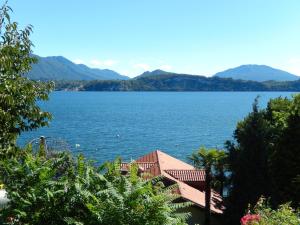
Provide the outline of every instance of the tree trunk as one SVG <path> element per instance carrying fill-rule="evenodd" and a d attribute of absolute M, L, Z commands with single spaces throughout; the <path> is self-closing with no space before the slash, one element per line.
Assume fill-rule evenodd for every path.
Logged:
<path fill-rule="evenodd" d="M 220 186 L 220 195 L 223 199 L 224 195 L 223 197 L 224 193 L 224 181 L 221 181 Z"/>
<path fill-rule="evenodd" d="M 220 195 L 223 199 L 224 192 L 224 188 L 225 176 L 223 168 L 222 167 L 220 174 Z"/>
<path fill-rule="evenodd" d="M 205 220 L 204 224 L 206 225 L 210 225 L 211 213 L 210 214 L 211 197 L 211 179 L 212 181 L 211 174 L 211 169 L 209 165 L 206 169 L 205 184 Z"/>

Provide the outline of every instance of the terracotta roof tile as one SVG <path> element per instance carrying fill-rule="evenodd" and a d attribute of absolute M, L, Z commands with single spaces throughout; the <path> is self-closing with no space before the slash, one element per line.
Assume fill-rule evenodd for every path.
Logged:
<path fill-rule="evenodd" d="M 180 169 L 186 170 L 195 169 L 193 166 L 186 163 L 171 156 L 159 150 L 156 150 L 157 156 L 158 156 L 158 160 L 161 170 L 165 170 Z"/>
<path fill-rule="evenodd" d="M 158 160 L 158 156 L 157 151 L 154 151 L 137 159 L 136 162 L 157 162 Z"/>
<path fill-rule="evenodd" d="M 205 172 L 204 170 L 194 169 L 192 170 L 165 170 L 165 172 L 166 172 L 175 178 L 181 181 L 205 181 Z"/>
<path fill-rule="evenodd" d="M 179 181 L 178 183 L 181 196 L 187 200 L 193 202 L 200 207 L 204 208 L 205 206 L 205 192 L 200 191 L 184 183 Z M 222 199 L 220 195 L 216 192 L 212 190 L 211 199 L 211 211 L 215 213 L 222 214 L 224 209 L 224 207 L 222 206 L 220 206 L 222 202 Z"/>
<path fill-rule="evenodd" d="M 205 204 L 205 193 L 183 182 L 194 181 L 205 181 L 205 171 L 197 169 L 192 166 L 169 155 L 159 150 L 157 150 L 141 157 L 135 161 L 143 172 L 151 174 L 153 176 L 163 175 L 166 178 L 173 181 L 178 183 L 180 195 L 185 199 L 194 203 L 200 207 L 204 208 Z M 218 207 L 222 204 L 222 197 L 216 192 L 212 190 L 212 195 L 211 208 L 212 212 L 217 213 L 223 213 L 223 208 Z M 121 169 L 128 170 L 128 163 L 121 163 Z"/>
<path fill-rule="evenodd" d="M 143 172 L 148 173 L 154 176 L 158 176 L 161 175 L 161 171 L 158 163 L 154 163 L 152 167 L 150 167 L 146 170 Z"/>

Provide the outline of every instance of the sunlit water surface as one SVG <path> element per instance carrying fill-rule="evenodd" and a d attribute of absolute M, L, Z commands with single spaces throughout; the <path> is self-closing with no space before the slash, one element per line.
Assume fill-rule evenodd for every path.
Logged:
<path fill-rule="evenodd" d="M 71 150 L 76 153 L 82 152 L 89 158 L 102 162 L 106 160 L 111 160 L 118 156 L 128 160 L 139 156 L 156 149 L 160 149 L 177 157 L 184 160 L 193 151 L 202 146 L 222 148 L 226 140 L 232 139 L 233 132 L 238 121 L 244 118 L 251 110 L 253 102 L 256 96 L 260 95 L 260 106 L 265 107 L 269 99 L 281 96 L 291 97 L 292 93 L 282 92 L 53 92 L 50 97 L 50 101 L 41 104 L 42 108 L 53 114 L 53 119 L 49 127 L 43 128 L 33 132 L 24 133 L 19 140 L 19 144 L 23 145 L 29 141 L 42 135 L 67 141 Z"/>

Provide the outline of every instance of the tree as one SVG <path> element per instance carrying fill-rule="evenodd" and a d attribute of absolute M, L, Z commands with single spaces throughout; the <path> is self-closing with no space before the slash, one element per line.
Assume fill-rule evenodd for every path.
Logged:
<path fill-rule="evenodd" d="M 224 189 L 225 185 L 227 182 L 227 177 L 225 173 L 227 172 L 228 168 L 228 155 L 225 151 L 221 150 L 218 150 L 218 152 L 216 156 L 216 159 L 214 169 L 216 174 L 215 175 L 216 183 L 218 184 L 214 185 L 217 187 L 218 186 L 220 196 L 223 197 L 224 195 Z"/>
<path fill-rule="evenodd" d="M 17 22 L 12 22 L 9 14 L 11 10 L 5 3 L 0 10 L 0 31 L 1 35 L 0 46 L 0 150 L 8 147 L 14 145 L 19 134 L 24 131 L 33 130 L 43 126 L 46 126 L 51 116 L 48 112 L 44 112 L 36 103 L 41 100 L 47 100 L 49 92 L 52 88 L 52 83 L 44 83 L 36 81 L 32 81 L 22 76 L 25 74 L 31 69 L 31 64 L 36 62 L 36 60 L 32 55 L 32 51 L 31 49 L 33 45 L 29 37 L 32 31 L 32 27 L 28 26 L 23 30 L 19 30 Z"/>
<path fill-rule="evenodd" d="M 229 224 L 238 224 L 241 217 L 247 208 L 249 204 L 254 205 L 261 195 L 270 198 L 270 202 L 274 208 L 279 207 L 279 205 L 291 202 L 291 206 L 295 207 L 299 207 L 300 203 L 299 185 L 300 167 L 300 153 L 299 149 L 300 143 L 299 139 L 300 133 L 300 95 L 295 95 L 291 98 L 284 98 L 280 97 L 269 101 L 266 109 L 258 110 L 258 103 L 256 98 L 253 106 L 253 110 L 243 121 L 239 122 L 234 134 L 235 142 L 228 141 L 226 144 L 229 154 L 229 168 L 231 175 L 229 197 L 225 214 L 227 214 L 226 218 L 230 218 Z"/>
<path fill-rule="evenodd" d="M 258 108 L 258 98 L 256 98 L 253 104 L 253 110 L 243 121 L 239 122 L 234 133 L 235 142 L 227 141 L 226 147 L 228 151 L 229 157 L 230 182 L 229 197 L 227 203 L 225 214 L 229 224 L 239 224 L 240 219 L 244 213 L 248 206 L 248 204 L 254 205 L 262 195 L 269 197 L 270 195 L 270 177 L 268 171 L 268 158 L 270 146 L 272 146 L 270 126 L 269 122 L 265 119 L 265 111 Z"/>
<path fill-rule="evenodd" d="M 278 99 L 272 102 L 272 105 L 268 107 L 268 110 L 272 116 L 271 118 L 275 121 L 272 126 L 275 128 L 277 136 L 270 159 L 270 172 L 272 179 L 273 188 L 272 199 L 273 204 L 277 205 L 286 203 L 287 202 L 291 202 L 292 206 L 296 207 L 300 207 L 300 196 L 299 187 L 296 181 L 300 174 L 300 153 L 299 149 L 300 143 L 300 95 L 296 95 L 291 99 Z"/>
<path fill-rule="evenodd" d="M 210 211 L 211 203 L 211 193 L 213 177 L 213 171 L 216 172 L 218 167 L 221 170 L 217 170 L 220 172 L 225 170 L 221 169 L 220 167 L 225 157 L 225 153 L 216 149 L 207 149 L 203 147 L 201 147 L 198 151 L 194 152 L 189 158 L 194 164 L 196 168 L 203 169 L 205 170 L 205 224 L 208 225 L 210 224 L 211 210 Z"/>

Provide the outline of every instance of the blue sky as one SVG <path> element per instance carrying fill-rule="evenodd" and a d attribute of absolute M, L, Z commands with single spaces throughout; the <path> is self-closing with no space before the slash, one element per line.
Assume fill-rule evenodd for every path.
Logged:
<path fill-rule="evenodd" d="M 34 53 L 44 56 L 62 55 L 78 63 L 83 63 L 96 68 L 108 68 L 129 76 L 135 76 L 146 70 L 162 69 L 170 71 L 210 76 L 217 72 L 243 64 L 265 64 L 300 75 L 300 0 L 294 0 L 50 0 L 10 0 L 9 4 L 14 10 L 12 17 L 22 25 L 31 24 L 35 27 L 32 39 L 35 45 Z"/>

